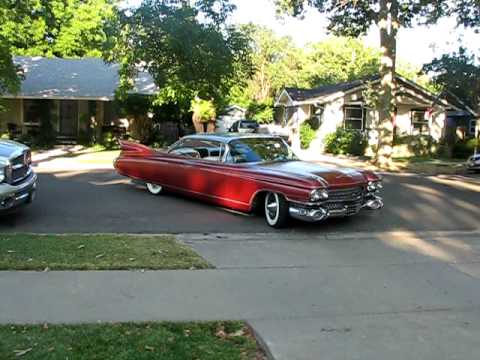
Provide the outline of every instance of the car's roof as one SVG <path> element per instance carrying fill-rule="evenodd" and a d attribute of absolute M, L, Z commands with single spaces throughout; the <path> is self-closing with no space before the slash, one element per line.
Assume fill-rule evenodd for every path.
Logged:
<path fill-rule="evenodd" d="M 188 138 L 200 139 L 207 140 L 205 139 L 212 140 L 227 143 L 234 140 L 249 138 L 280 138 L 279 136 L 270 134 L 243 133 L 202 133 L 198 134 L 188 135 L 183 138 Z"/>

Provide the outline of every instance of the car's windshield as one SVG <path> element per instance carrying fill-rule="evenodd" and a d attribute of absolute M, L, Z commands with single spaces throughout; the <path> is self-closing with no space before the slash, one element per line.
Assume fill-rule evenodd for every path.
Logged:
<path fill-rule="evenodd" d="M 229 143 L 230 147 L 230 152 L 227 161 L 235 163 L 269 162 L 272 161 L 284 161 L 299 160 L 288 145 L 281 138 L 243 138 L 245 139 L 234 140 Z"/>

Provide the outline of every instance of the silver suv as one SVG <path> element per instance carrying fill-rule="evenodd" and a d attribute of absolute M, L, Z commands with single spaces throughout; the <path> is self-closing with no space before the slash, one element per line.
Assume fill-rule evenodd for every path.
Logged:
<path fill-rule="evenodd" d="M 34 200 L 37 187 L 37 177 L 31 167 L 31 151 L 27 146 L 10 140 L 0 140 L 0 213 L 15 208 L 20 205 L 30 203 Z"/>

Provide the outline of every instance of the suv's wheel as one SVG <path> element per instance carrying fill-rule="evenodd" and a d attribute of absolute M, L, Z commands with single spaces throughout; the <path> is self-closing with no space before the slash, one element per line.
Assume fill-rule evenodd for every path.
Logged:
<path fill-rule="evenodd" d="M 265 218 L 268 225 L 275 228 L 280 228 L 285 226 L 288 220 L 289 212 L 289 208 L 288 203 L 282 195 L 277 193 L 270 192 L 265 195 Z"/>
<path fill-rule="evenodd" d="M 150 183 L 146 183 L 146 186 L 149 192 L 154 195 L 158 195 L 163 191 L 162 186 L 156 184 Z"/>

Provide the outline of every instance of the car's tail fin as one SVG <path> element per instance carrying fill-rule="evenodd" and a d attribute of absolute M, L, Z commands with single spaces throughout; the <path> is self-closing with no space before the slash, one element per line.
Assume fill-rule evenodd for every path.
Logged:
<path fill-rule="evenodd" d="M 124 152 L 128 153 L 132 155 L 150 155 L 154 153 L 154 150 L 149 147 L 145 145 L 129 141 L 121 140 L 118 142 L 120 143 L 121 151 Z"/>

